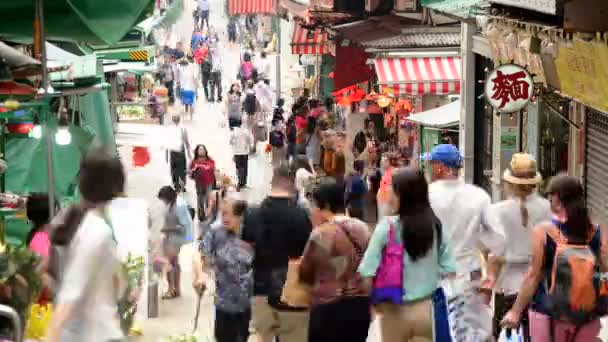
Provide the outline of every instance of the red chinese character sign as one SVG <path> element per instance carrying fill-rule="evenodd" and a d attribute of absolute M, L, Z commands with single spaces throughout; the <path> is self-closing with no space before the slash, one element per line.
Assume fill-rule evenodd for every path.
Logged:
<path fill-rule="evenodd" d="M 512 64 L 506 64 L 500 66 L 492 71 L 488 76 L 485 83 L 485 93 L 486 99 L 495 110 L 500 113 L 511 113 L 516 112 L 524 108 L 529 103 L 532 98 L 534 90 L 534 85 L 532 75 L 524 68 L 518 65 Z"/>

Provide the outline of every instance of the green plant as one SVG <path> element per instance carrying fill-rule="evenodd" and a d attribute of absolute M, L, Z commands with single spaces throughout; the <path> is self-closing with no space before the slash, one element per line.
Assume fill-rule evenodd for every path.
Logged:
<path fill-rule="evenodd" d="M 20 316 L 23 323 L 27 322 L 30 305 L 37 300 L 43 288 L 42 272 L 41 267 L 41 258 L 36 254 L 25 247 L 14 247 L 1 245 L 0 250 L 0 304 L 7 305 L 13 308 Z"/>
<path fill-rule="evenodd" d="M 120 319 L 121 327 L 124 333 L 127 334 L 132 326 L 135 314 L 137 311 L 137 302 L 143 286 L 145 267 L 145 261 L 143 257 L 134 257 L 129 253 L 126 260 L 122 265 L 122 269 L 127 281 L 127 286 L 125 294 L 118 302 L 118 311 Z"/>

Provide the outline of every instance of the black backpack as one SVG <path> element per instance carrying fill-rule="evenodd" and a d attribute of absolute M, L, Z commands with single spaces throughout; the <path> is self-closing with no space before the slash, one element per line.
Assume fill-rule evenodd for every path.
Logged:
<path fill-rule="evenodd" d="M 280 148 L 284 146 L 284 135 L 281 131 L 275 130 L 270 132 L 269 141 L 269 142 L 271 146 Z"/>
<path fill-rule="evenodd" d="M 252 115 L 257 111 L 257 99 L 255 94 L 250 92 L 249 91 L 246 95 L 244 102 L 244 110 L 247 114 Z"/>

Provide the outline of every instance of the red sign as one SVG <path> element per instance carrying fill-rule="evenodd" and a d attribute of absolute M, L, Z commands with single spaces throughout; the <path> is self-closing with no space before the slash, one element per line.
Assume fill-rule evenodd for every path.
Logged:
<path fill-rule="evenodd" d="M 527 105 L 531 99 L 533 94 L 534 86 L 532 77 L 526 69 L 520 66 L 512 64 L 506 64 L 499 67 L 491 72 L 486 80 L 485 89 L 486 98 L 496 111 L 503 113 L 511 113 L 519 111 Z"/>

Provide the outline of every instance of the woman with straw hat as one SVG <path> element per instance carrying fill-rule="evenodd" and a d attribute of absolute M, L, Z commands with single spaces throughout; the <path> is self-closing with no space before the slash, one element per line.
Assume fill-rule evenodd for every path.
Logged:
<path fill-rule="evenodd" d="M 551 219 L 551 213 L 549 201 L 538 194 L 537 187 L 542 181 L 542 176 L 538 173 L 536 162 L 530 154 L 522 153 L 515 153 L 512 158 L 509 167 L 503 172 L 503 180 L 507 199 L 492 205 L 488 210 L 486 217 L 486 222 L 490 228 L 504 237 L 503 242 L 497 250 L 491 251 L 489 260 L 488 271 L 484 285 L 487 292 L 491 294 L 492 290 L 496 290 L 494 322 L 494 334 L 497 339 L 500 329 L 500 322 L 505 313 L 509 310 L 515 301 L 531 259 L 532 247 L 532 230 L 538 224 Z M 528 320 L 524 319 L 522 323 L 525 341 L 530 341 Z"/>

